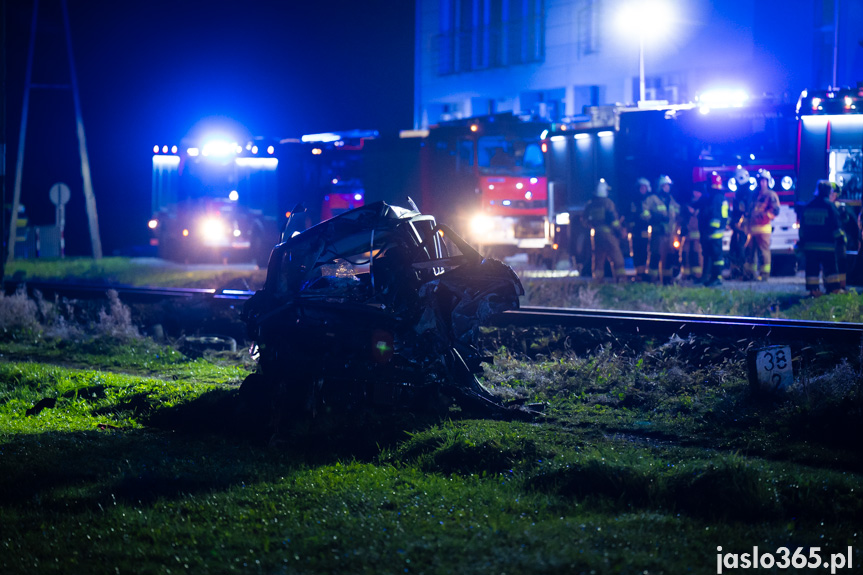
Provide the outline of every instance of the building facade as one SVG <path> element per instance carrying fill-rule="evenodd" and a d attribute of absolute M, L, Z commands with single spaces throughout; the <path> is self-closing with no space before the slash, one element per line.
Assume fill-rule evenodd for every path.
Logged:
<path fill-rule="evenodd" d="M 579 116 L 586 105 L 631 104 L 642 100 L 640 82 L 644 81 L 644 100 L 665 100 L 672 104 L 693 101 L 699 94 L 712 89 L 733 89 L 795 102 L 803 88 L 854 85 L 863 78 L 863 0 L 663 0 L 661 9 L 659 0 L 416 0 L 415 129 L 445 121 L 493 113 L 509 112 L 554 121 Z M 646 14 L 631 20 L 638 3 L 651 6 Z M 643 76 L 639 64 L 643 57 Z"/>

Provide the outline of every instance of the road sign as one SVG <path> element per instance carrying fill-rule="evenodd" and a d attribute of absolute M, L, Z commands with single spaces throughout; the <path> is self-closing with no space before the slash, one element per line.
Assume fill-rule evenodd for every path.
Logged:
<path fill-rule="evenodd" d="M 50 188 L 49 195 L 51 202 L 57 206 L 64 205 L 70 200 L 70 189 L 65 183 L 56 183 Z"/>

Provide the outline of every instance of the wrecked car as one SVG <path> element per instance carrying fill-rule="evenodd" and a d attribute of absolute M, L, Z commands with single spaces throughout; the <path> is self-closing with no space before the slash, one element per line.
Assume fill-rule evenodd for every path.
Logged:
<path fill-rule="evenodd" d="M 526 409 L 505 406 L 476 379 L 487 359 L 478 346 L 479 326 L 491 315 L 518 308 L 524 289 L 517 275 L 504 262 L 484 257 L 446 226 L 416 210 L 378 202 L 346 212 L 289 237 L 272 250 L 265 285 L 244 304 L 243 315 L 257 361 L 257 371 L 245 379 L 239 397 L 284 413 L 313 414 L 322 409 L 358 406 L 386 406 L 405 409 L 448 409 L 454 402 L 465 411 L 485 416 L 501 416 Z"/>

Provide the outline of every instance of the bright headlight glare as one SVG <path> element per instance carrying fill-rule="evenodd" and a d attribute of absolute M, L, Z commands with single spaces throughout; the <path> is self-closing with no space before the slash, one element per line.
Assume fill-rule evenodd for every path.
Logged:
<path fill-rule="evenodd" d="M 483 214 L 477 214 L 471 221 L 470 228 L 473 234 L 479 236 L 484 234 L 490 231 L 492 226 L 491 218 Z"/>
<path fill-rule="evenodd" d="M 736 192 L 737 190 L 737 183 L 736 179 L 732 178 L 729 178 L 727 183 L 728 189 L 732 192 Z"/>
<path fill-rule="evenodd" d="M 206 240 L 215 241 L 224 237 L 225 233 L 225 228 L 223 222 L 217 218 L 207 218 L 202 221 L 201 228 L 201 233 Z"/>
<path fill-rule="evenodd" d="M 155 229 L 158 227 L 158 223 L 159 223 L 157 219 L 150 219 L 148 223 L 148 227 L 151 229 Z"/>
<path fill-rule="evenodd" d="M 790 190 L 793 185 L 793 180 L 789 175 L 788 177 L 787 175 L 782 178 L 780 183 L 783 190 Z"/>

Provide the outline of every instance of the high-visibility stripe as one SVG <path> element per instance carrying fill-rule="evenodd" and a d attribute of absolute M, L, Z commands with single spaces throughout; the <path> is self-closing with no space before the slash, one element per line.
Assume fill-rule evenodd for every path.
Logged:
<path fill-rule="evenodd" d="M 804 253 L 809 251 L 814 252 L 831 252 L 835 251 L 835 246 L 832 244 L 818 244 L 807 242 L 804 248 Z"/>
<path fill-rule="evenodd" d="M 828 283 L 838 283 L 843 280 L 845 279 L 844 274 L 833 274 L 826 277 L 825 278 L 825 282 Z"/>
<path fill-rule="evenodd" d="M 750 230 L 751 234 L 756 234 L 767 235 L 771 233 L 772 229 L 772 225 L 768 224 L 763 224 L 765 225 L 752 226 Z"/>

